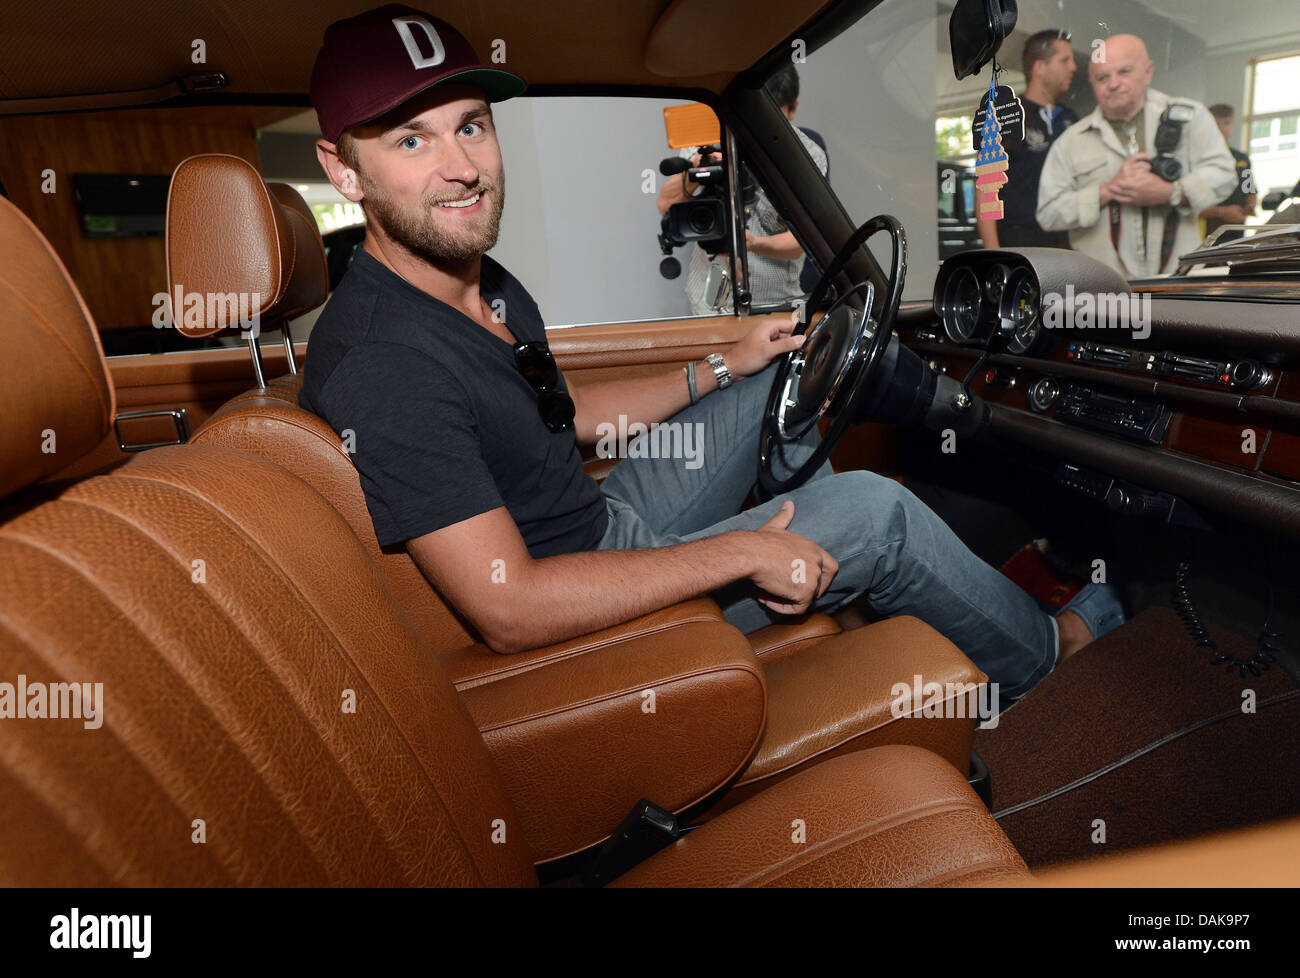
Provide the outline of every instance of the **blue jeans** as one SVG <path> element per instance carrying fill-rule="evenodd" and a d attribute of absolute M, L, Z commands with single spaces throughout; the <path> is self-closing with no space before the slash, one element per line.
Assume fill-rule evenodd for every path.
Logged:
<path fill-rule="evenodd" d="M 689 458 L 654 458 L 655 449 L 629 450 L 603 483 L 609 522 L 599 549 L 636 549 L 668 546 L 735 530 L 757 530 L 790 498 L 796 507 L 789 530 L 815 541 L 839 561 L 839 570 L 828 591 L 814 604 L 817 611 L 834 611 L 864 595 L 879 616 L 914 615 L 946 636 L 999 685 L 1003 703 L 1019 698 L 1051 671 L 1057 660 L 1058 625 L 1021 588 L 972 553 L 937 515 L 898 482 L 867 471 L 832 472 L 828 463 L 800 488 L 739 513 L 757 477 L 757 436 L 775 368 L 712 394 L 669 419 L 702 435 L 702 450 Z M 729 621 L 746 633 L 783 619 L 758 603 L 752 583 L 743 579 L 714 594 Z M 809 457 L 820 437 L 815 426 L 802 442 L 792 445 L 777 463 L 778 474 L 787 474 Z"/>

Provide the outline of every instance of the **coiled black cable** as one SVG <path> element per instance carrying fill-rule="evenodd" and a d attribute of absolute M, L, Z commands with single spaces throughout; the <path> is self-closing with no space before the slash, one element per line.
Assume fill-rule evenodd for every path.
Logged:
<path fill-rule="evenodd" d="M 1268 609 L 1256 648 L 1248 660 L 1220 650 L 1200 616 L 1193 602 L 1188 584 L 1191 571 L 1191 562 L 1179 561 L 1175 572 L 1173 590 L 1173 605 L 1197 646 L 1209 649 L 1211 654 L 1208 664 L 1215 665 L 1227 663 L 1226 672 L 1231 673 L 1235 668 L 1241 678 L 1245 678 L 1248 671 L 1258 677 L 1275 659 L 1273 653 L 1280 650 L 1276 642 L 1282 638 L 1281 634 L 1271 629 L 1271 620 L 1274 612 L 1275 596 L 1274 589 L 1270 581 Z"/>

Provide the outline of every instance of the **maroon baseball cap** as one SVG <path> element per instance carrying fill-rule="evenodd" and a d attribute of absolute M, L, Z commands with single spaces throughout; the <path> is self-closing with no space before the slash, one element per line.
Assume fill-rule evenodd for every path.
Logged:
<path fill-rule="evenodd" d="M 503 69 L 481 63 L 467 39 L 447 22 L 400 4 L 392 4 L 331 24 L 326 30 L 322 47 L 317 56 L 310 81 L 310 94 L 324 138 L 335 143 L 345 128 L 375 119 L 433 85 L 453 79 L 480 87 L 491 103 L 517 96 L 527 87 L 522 78 Z"/>

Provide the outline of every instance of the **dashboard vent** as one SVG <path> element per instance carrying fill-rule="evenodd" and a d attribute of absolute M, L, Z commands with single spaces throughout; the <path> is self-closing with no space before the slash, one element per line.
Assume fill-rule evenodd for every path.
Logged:
<path fill-rule="evenodd" d="M 1213 383 L 1219 382 L 1227 369 L 1227 363 L 1220 361 L 1213 361 L 1165 352 L 1161 354 L 1156 360 L 1156 369 L 1159 374 Z"/>

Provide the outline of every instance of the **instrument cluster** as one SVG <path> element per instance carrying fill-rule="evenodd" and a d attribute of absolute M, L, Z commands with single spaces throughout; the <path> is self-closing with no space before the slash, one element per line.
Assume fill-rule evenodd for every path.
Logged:
<path fill-rule="evenodd" d="M 1041 292 L 1036 272 L 1026 261 L 1013 253 L 974 252 L 951 257 L 939 273 L 935 288 L 935 306 L 948 337 L 955 343 L 1023 355 L 1043 353 L 1051 338 L 1044 337 Z"/>

